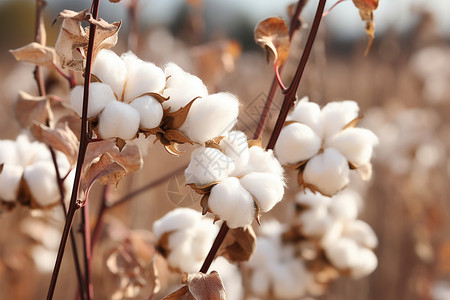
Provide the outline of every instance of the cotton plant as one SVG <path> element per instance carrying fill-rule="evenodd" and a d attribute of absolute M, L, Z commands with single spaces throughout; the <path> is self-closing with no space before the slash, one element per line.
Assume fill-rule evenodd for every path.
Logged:
<path fill-rule="evenodd" d="M 260 213 L 270 211 L 284 196 L 284 184 L 283 169 L 271 150 L 265 150 L 254 141 L 248 142 L 245 133 L 238 131 L 232 131 L 226 137 L 221 137 L 204 147 L 200 147 L 192 152 L 191 161 L 185 172 L 186 181 L 194 190 L 203 195 L 201 203 L 204 214 L 211 212 L 219 219 L 226 221 L 229 228 L 238 228 L 250 225 L 255 217 L 259 223 Z"/>
<path fill-rule="evenodd" d="M 2 166 L 0 174 L 0 198 L 3 203 L 14 205 L 20 203 L 26 204 L 36 208 L 41 208 L 50 206 L 59 203 L 60 199 L 60 195 L 57 184 L 56 173 L 51 154 L 48 148 L 45 144 L 35 141 L 31 141 L 26 133 L 22 132 L 15 140 L 0 140 L 0 165 Z M 66 191 L 70 190 L 73 179 L 73 172 L 71 172 L 71 166 L 66 156 L 59 151 L 55 151 L 58 168 L 60 174 L 65 177 L 63 184 Z"/>
<path fill-rule="evenodd" d="M 305 187 L 318 191 L 327 196 L 332 196 L 347 186 L 350 181 L 349 176 L 350 170 L 356 169 L 364 180 L 371 178 L 371 165 L 370 161 L 374 146 L 378 143 L 378 139 L 369 129 L 354 127 L 358 121 L 359 108 L 357 103 L 353 101 L 330 102 L 321 109 L 316 103 L 310 102 L 306 97 L 297 102 L 290 113 L 274 148 L 275 154 L 282 164 L 288 165 L 299 170 L 298 182 Z"/>

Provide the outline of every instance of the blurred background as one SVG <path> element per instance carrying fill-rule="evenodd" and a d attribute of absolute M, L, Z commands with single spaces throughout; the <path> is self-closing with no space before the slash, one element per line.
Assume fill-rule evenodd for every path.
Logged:
<path fill-rule="evenodd" d="M 370 182 L 355 185 L 366 200 L 362 218 L 373 227 L 380 241 L 376 251 L 379 261 L 378 269 L 367 278 L 358 281 L 342 278 L 331 284 L 328 293 L 316 299 L 357 299 L 362 300 L 429 299 L 439 300 L 450 299 L 450 184 L 450 117 L 450 2 L 446 0 L 381 0 L 375 15 L 376 30 L 374 43 L 368 55 L 364 56 L 367 39 L 358 11 L 351 1 L 347 0 L 337 6 L 323 21 L 298 94 L 322 105 L 334 100 L 352 99 L 359 103 L 364 118 L 360 125 L 374 131 L 380 139 L 373 161 L 375 174 Z M 142 58 L 161 66 L 172 61 L 203 79 L 210 91 L 229 91 L 237 95 L 242 103 L 238 128 L 251 136 L 255 128 L 273 77 L 272 65 L 266 63 L 264 51 L 253 41 L 254 26 L 265 17 L 278 16 L 288 19 L 287 7 L 295 1 L 151 0 L 129 0 L 116 4 L 101 0 L 100 16 L 110 22 L 123 20 L 118 43 L 113 49 L 117 54 L 131 49 Z M 37 237 L 30 237 L 30 215 L 43 216 L 24 207 L 0 215 L 0 299 L 43 299 L 52 269 L 53 252 L 27 252 L 23 250 L 31 244 L 41 243 Z M 8 51 L 34 41 L 35 0 L 2 0 L 0 4 L 0 139 L 13 138 L 21 131 L 13 116 L 12 108 L 20 89 L 36 96 L 37 92 L 32 73 L 33 66 L 16 62 Z M 198 203 L 175 203 L 167 191 L 184 187 L 173 177 L 169 182 L 140 194 L 127 203 L 110 210 L 108 214 L 122 221 L 126 228 L 150 230 L 153 221 L 178 205 L 199 207 Z M 186 164 L 189 158 L 188 154 L 175 159 L 155 145 L 145 158 L 144 168 L 122 181 L 115 193 L 115 197 L 126 194 Z M 292 40 L 291 53 L 282 77 L 287 84 L 294 74 L 318 2 L 309 0 L 302 17 L 303 25 Z M 59 23 L 51 24 L 62 9 L 81 10 L 90 7 L 90 1 L 64 1 L 48 0 L 45 15 L 48 45 L 53 46 L 59 31 Z M 55 299 L 64 299 L 75 296 L 76 285 L 72 269 L 71 255 L 67 252 Z M 94 267 L 94 283 L 98 299 L 108 299 L 102 263 L 108 252 L 107 245 L 102 244 L 95 257 L 98 262 Z M 48 90 L 67 101 L 69 88 L 54 72 L 46 72 Z M 281 105 L 282 97 L 279 92 L 263 138 L 267 141 L 276 119 L 276 111 Z M 273 216 L 288 218 L 291 198 L 274 209 Z M 102 187 L 97 186 L 91 197 L 94 217 Z M 39 268 L 30 267 L 30 258 L 43 263 Z M 55 242 L 48 242 L 47 248 L 54 247 Z M 328 1 L 327 9 L 335 2 Z"/>

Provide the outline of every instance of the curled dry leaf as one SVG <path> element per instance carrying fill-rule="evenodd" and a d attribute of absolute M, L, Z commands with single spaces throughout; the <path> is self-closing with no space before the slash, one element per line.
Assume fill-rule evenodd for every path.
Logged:
<path fill-rule="evenodd" d="M 366 23 L 365 29 L 366 33 L 369 37 L 369 41 L 365 54 L 366 56 L 369 51 L 374 39 L 375 27 L 373 12 L 378 7 L 379 1 L 380 0 L 352 0 L 355 5 L 359 10 L 360 16 L 362 20 Z"/>
<path fill-rule="evenodd" d="M 55 18 L 58 20 L 63 20 L 58 38 L 55 45 L 56 52 L 62 59 L 62 67 L 71 69 L 75 71 L 83 71 L 84 69 L 84 55 L 87 50 L 89 39 L 89 29 L 82 28 L 81 21 L 87 21 L 96 26 L 96 33 L 94 43 L 93 59 L 95 59 L 96 54 L 102 49 L 107 49 L 113 47 L 117 42 L 117 36 L 122 22 L 116 22 L 111 24 L 101 19 L 97 20 L 93 19 L 86 9 L 80 12 L 76 12 L 69 10 L 64 10 Z M 73 50 L 77 50 L 82 54 L 83 58 L 75 58 L 73 54 Z"/>
<path fill-rule="evenodd" d="M 58 56 L 54 48 L 45 46 L 35 42 L 33 42 L 23 47 L 13 50 L 8 51 L 14 56 L 17 61 L 22 61 L 30 63 L 41 66 L 49 67 L 50 69 L 54 65 L 58 64 Z"/>
<path fill-rule="evenodd" d="M 189 299 L 202 300 L 222 300 L 226 299 L 226 295 L 222 280 L 217 272 L 215 270 L 209 274 L 198 273 L 194 273 L 190 274 L 184 273 L 182 279 L 182 283 L 186 285 L 169 295 L 164 298 L 164 300 L 185 300 Z"/>
<path fill-rule="evenodd" d="M 255 250 L 256 246 L 256 235 L 251 225 L 245 228 L 241 228 L 231 229 L 228 234 L 224 241 L 223 245 L 219 251 L 218 255 L 223 256 L 231 262 L 237 262 L 248 261 L 251 257 Z"/>
<path fill-rule="evenodd" d="M 19 91 L 18 98 L 15 104 L 14 111 L 17 119 L 22 127 L 27 128 L 31 126 L 35 122 L 40 123 L 44 123 L 51 118 L 52 114 L 50 107 L 49 100 L 51 96 L 34 97 L 25 92 Z"/>
<path fill-rule="evenodd" d="M 275 17 L 271 17 L 262 21 L 258 23 L 255 29 L 254 34 L 255 41 L 266 51 L 267 58 L 268 62 L 273 55 L 274 58 L 274 65 L 278 67 L 284 64 L 288 57 L 289 53 L 290 44 L 288 27 L 283 19 Z"/>

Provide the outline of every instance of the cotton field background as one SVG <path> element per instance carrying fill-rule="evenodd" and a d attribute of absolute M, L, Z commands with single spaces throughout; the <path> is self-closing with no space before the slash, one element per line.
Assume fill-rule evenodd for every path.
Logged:
<path fill-rule="evenodd" d="M 357 8 L 349 1 L 341 2 L 323 18 L 297 94 L 298 100 L 288 119 L 272 152 L 262 149 L 254 138 L 274 76 L 274 62 L 254 40 L 254 29 L 265 17 L 283 17 L 289 25 L 296 2 L 235 4 L 212 1 L 174 1 L 175 5 L 152 1 L 129 0 L 115 3 L 100 0 L 99 17 L 116 26 L 118 43 L 96 53 L 90 98 L 101 99 L 88 109 L 96 150 L 115 146 L 111 139 L 134 140 L 123 152 L 109 150 L 110 156 L 125 166 L 127 175 L 116 186 L 97 183 L 83 195 L 89 195 L 88 225 L 84 227 L 81 212 L 75 215 L 73 230 L 83 274 L 85 269 L 83 255 L 83 227 L 90 229 L 93 254 L 90 264 L 94 299 L 162 299 L 182 286 L 182 273 L 197 274 L 225 219 L 235 240 L 243 242 L 239 251 L 221 249 L 208 271 L 218 270 L 228 299 L 360 299 L 411 299 L 450 300 L 450 160 L 447 155 L 450 150 L 450 48 L 443 1 L 381 1 L 374 15 L 376 37 L 366 56 L 368 38 Z M 17 100 L 39 95 L 32 64 L 17 61 L 8 50 L 20 48 L 36 40 L 36 0 L 0 1 L 0 62 L 0 140 L 0 152 L 0 163 L 6 163 L 0 175 L 21 173 L 32 202 L 15 202 L 14 182 L 0 178 L 0 299 L 45 299 L 48 290 L 65 221 L 59 201 L 57 186 L 52 186 L 53 160 L 46 146 L 33 141 L 23 130 L 24 120 L 17 117 Z M 73 118 L 82 116 L 83 86 L 72 89 L 69 83 L 84 84 L 81 72 L 61 71 L 51 67 L 41 69 L 46 91 L 71 109 Z M 301 26 L 292 36 L 289 55 L 280 75 L 287 87 L 293 79 L 310 30 L 318 0 L 309 0 L 301 16 Z M 77 12 L 91 8 L 91 1 L 49 1 L 43 10 L 47 46 L 54 46 L 67 15 L 59 15 L 63 8 Z M 89 299 L 80 290 L 74 263 L 74 252 L 68 240 L 53 299 Z M 284 99 L 278 88 L 262 134 L 263 147 L 268 144 Z M 64 180 L 67 204 L 70 196 L 73 162 L 59 151 L 55 157 Z M 251 224 L 258 239 L 250 254 L 246 252 L 247 232 L 240 237 L 234 230 Z M 332 170 L 324 177 L 314 171 L 337 163 L 339 155 L 346 173 L 335 180 Z M 326 129 L 328 125 L 336 131 L 353 129 L 360 138 L 357 142 Z M 220 114 L 210 115 L 203 100 L 218 106 Z M 203 157 L 215 157 L 214 165 L 195 165 Z M 300 151 L 285 150 L 293 140 L 305 147 Z M 153 87 L 144 82 L 144 74 L 160 79 Z M 143 166 L 129 148 L 141 150 Z M 238 200 L 222 206 L 223 194 Z M 314 122 L 314 117 L 328 115 L 332 121 Z M 319 166 L 316 157 L 327 155 L 329 161 Z M 358 155 L 345 147 L 351 142 L 359 149 Z M 139 72 L 149 66 L 145 61 L 155 64 L 153 71 Z M 59 118 L 64 108 L 57 106 L 53 117 Z M 346 241 L 332 239 L 336 229 Z M 336 219 L 350 221 L 342 229 Z M 241 146 L 245 146 L 238 156 L 231 151 Z M 190 284 L 194 277 L 186 277 L 183 284 Z M 78 68 L 85 70 L 81 54 Z M 215 139 L 226 128 L 227 136 Z M 327 1 L 325 11 L 335 3 Z M 103 226 L 96 226 L 101 215 Z M 119 79 L 119 67 L 125 75 Z M 200 216 L 208 211 L 209 219 Z"/>

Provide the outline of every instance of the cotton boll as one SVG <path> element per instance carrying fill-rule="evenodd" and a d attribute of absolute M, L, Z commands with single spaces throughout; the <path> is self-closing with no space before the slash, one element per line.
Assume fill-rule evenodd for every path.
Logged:
<path fill-rule="evenodd" d="M 152 63 L 143 61 L 137 57 L 132 52 L 128 52 L 121 55 L 128 70 L 127 78 L 124 95 L 124 102 L 129 102 L 142 95 L 149 92 L 161 93 L 165 86 L 165 76 L 163 70 Z"/>
<path fill-rule="evenodd" d="M 361 248 L 358 253 L 357 258 L 354 265 L 351 270 L 351 276 L 355 279 L 359 279 L 368 275 L 374 271 L 376 269 L 378 262 L 376 255 L 370 250 L 366 248 Z"/>
<path fill-rule="evenodd" d="M 23 132 L 18 135 L 14 143 L 15 143 L 16 160 L 13 162 L 11 159 L 10 163 L 18 164 L 24 167 L 28 165 L 33 163 L 36 158 L 40 160 L 47 160 L 51 159 L 50 153 L 47 147 L 43 144 L 36 142 L 31 142 L 29 136 Z"/>
<path fill-rule="evenodd" d="M 321 146 L 321 139 L 311 128 L 306 125 L 298 123 L 293 123 L 284 127 L 281 131 L 274 149 L 277 157 L 281 163 L 286 164 L 286 163 L 293 164 L 309 159 L 318 152 Z"/>
<path fill-rule="evenodd" d="M 192 152 L 191 161 L 185 172 L 186 183 L 193 183 L 199 185 L 203 185 L 224 180 L 235 168 L 235 162 L 225 155 L 220 150 L 213 148 L 200 147 Z"/>
<path fill-rule="evenodd" d="M 156 127 L 160 125 L 163 115 L 163 111 L 162 106 L 154 97 L 150 96 L 143 96 L 136 99 L 129 104 L 138 111 L 140 115 L 140 127 L 143 129 L 151 129 Z"/>
<path fill-rule="evenodd" d="M 326 248 L 331 247 L 341 239 L 344 228 L 344 221 L 340 220 L 335 220 L 330 226 L 325 233 L 322 238 L 320 242 L 321 246 L 325 249 Z"/>
<path fill-rule="evenodd" d="M 169 239 L 169 245 L 170 252 L 167 258 L 169 265 L 173 268 L 178 269 L 182 272 L 186 272 L 190 273 L 197 272 L 200 268 L 203 261 L 195 260 L 192 257 L 193 254 L 191 250 L 191 237 L 189 233 L 185 231 L 177 231 L 170 234 Z"/>
<path fill-rule="evenodd" d="M 359 111 L 358 105 L 355 101 L 347 100 L 348 101 L 335 102 L 331 102 L 326 105 L 322 108 L 322 118 L 324 134 L 324 139 L 326 140 L 330 138 L 340 131 L 343 127 L 356 118 L 357 118 Z"/>
<path fill-rule="evenodd" d="M 266 212 L 272 209 L 274 205 L 281 201 L 283 197 L 284 193 L 284 184 L 282 178 L 272 174 L 268 173 L 260 173 L 252 172 L 242 177 L 240 180 L 241 185 L 256 199 L 260 208 L 261 212 Z"/>
<path fill-rule="evenodd" d="M 335 194 L 344 188 L 349 182 L 349 168 L 347 159 L 335 149 L 331 148 L 326 148 L 324 152 L 312 158 L 306 165 L 303 174 L 304 183 L 311 184 L 319 189 L 321 193 L 330 196 Z"/>
<path fill-rule="evenodd" d="M 309 127 L 321 138 L 323 133 L 321 114 L 321 111 L 319 105 L 313 102 L 309 102 L 307 97 L 304 97 L 296 103 L 294 107 L 288 116 L 286 121 L 295 121 L 306 125 Z"/>
<path fill-rule="evenodd" d="M 24 160 L 25 166 L 33 164 L 35 162 L 44 161 L 48 161 L 48 162 L 52 161 L 51 153 L 46 145 L 38 142 L 34 142 L 25 149 L 22 150 L 24 151 L 28 150 L 27 151 L 33 155 L 28 154 L 28 160 Z M 32 149 L 32 151 L 29 150 Z"/>
<path fill-rule="evenodd" d="M 235 170 L 229 175 L 234 176 L 238 176 L 242 175 L 245 171 L 248 163 L 249 157 L 249 151 L 248 146 L 247 137 L 244 132 L 238 131 L 231 131 L 226 137 L 221 140 L 220 145 L 226 155 L 230 158 L 235 161 Z"/>
<path fill-rule="evenodd" d="M 16 148 L 16 144 L 14 141 L 10 140 L 0 140 L 0 164 L 4 163 L 11 164 L 15 164 L 19 163 L 22 158 L 19 159 L 18 155 Z"/>
<path fill-rule="evenodd" d="M 200 143 L 203 143 L 215 137 L 226 135 L 230 131 L 237 121 L 237 117 L 239 112 L 239 101 L 235 96 L 229 93 L 217 93 L 206 97 L 197 99 L 192 105 L 188 115 L 183 125 L 178 129 L 193 141 Z"/>
<path fill-rule="evenodd" d="M 328 206 L 332 200 L 330 199 L 332 198 L 323 195 L 318 192 L 313 192 L 309 189 L 307 187 L 304 191 L 297 193 L 296 198 L 296 203 L 297 203 L 303 206 L 309 207 L 324 206 Z"/>
<path fill-rule="evenodd" d="M 361 128 L 349 128 L 338 133 L 326 144 L 338 150 L 352 163 L 357 167 L 365 164 L 369 163 L 372 155 L 374 145 L 378 144 L 378 139 L 373 132 L 367 129 Z"/>
<path fill-rule="evenodd" d="M 257 146 L 249 147 L 249 160 L 247 170 L 247 172 L 257 172 L 270 173 L 283 178 L 284 170 L 277 159 L 275 158 L 272 150 L 265 150 Z"/>
<path fill-rule="evenodd" d="M 101 114 L 99 120 L 99 128 L 98 126 L 99 133 L 103 139 L 117 137 L 121 138 L 125 140 L 129 140 L 133 139 L 136 135 L 139 128 L 140 120 L 140 115 L 138 111 L 130 105 L 117 101 L 113 101 L 107 105 Z"/>
<path fill-rule="evenodd" d="M 325 233 L 332 223 L 333 221 L 330 215 L 326 206 L 321 205 L 319 206 L 315 206 L 302 212 L 298 219 L 300 221 L 302 233 L 308 236 L 320 237 Z"/>
<path fill-rule="evenodd" d="M 223 282 L 226 293 L 226 298 L 229 300 L 238 300 L 243 299 L 243 291 L 244 291 L 241 272 L 237 266 L 228 262 L 224 257 L 217 257 L 211 265 L 210 270 L 214 270 L 218 272 Z"/>
<path fill-rule="evenodd" d="M 365 222 L 360 220 L 354 220 L 354 221 L 347 223 L 345 227 L 345 236 L 352 239 L 360 245 L 372 249 L 378 246 L 378 240 L 375 233 L 371 227 Z"/>
<path fill-rule="evenodd" d="M 92 73 L 98 78 L 105 84 L 111 87 L 111 88 L 119 100 L 121 99 L 123 93 L 124 83 L 125 83 L 128 71 L 127 70 L 124 61 L 116 54 L 112 50 L 103 49 L 98 52 L 93 65 Z"/>
<path fill-rule="evenodd" d="M 356 243 L 352 240 L 348 238 L 342 238 L 332 244 L 328 245 L 325 251 L 327 257 L 333 265 L 339 269 L 343 270 L 351 268 L 356 264 L 358 257 L 359 249 Z"/>
<path fill-rule="evenodd" d="M 23 169 L 21 166 L 5 164 L 1 173 L 0 174 L 0 200 L 11 202 L 15 201 L 17 197 L 18 188 L 23 173 Z"/>
<path fill-rule="evenodd" d="M 89 96 L 87 117 L 91 118 L 95 116 L 101 112 L 110 102 L 116 99 L 112 90 L 110 86 L 99 82 L 95 82 L 90 84 L 89 92 Z M 70 99 L 72 108 L 80 117 L 82 116 L 83 102 L 84 86 L 76 86 L 71 92 L 71 97 Z"/>
<path fill-rule="evenodd" d="M 164 102 L 163 105 L 165 109 L 170 107 L 170 111 L 176 111 L 188 104 L 192 100 L 198 97 L 202 97 L 203 98 L 208 96 L 208 92 L 206 87 L 201 80 L 201 79 L 182 70 L 180 67 L 173 63 L 169 63 L 165 68 L 164 72 L 167 78 L 166 87 L 163 94 L 164 97 L 169 97 L 169 100 Z"/>
<path fill-rule="evenodd" d="M 164 233 L 182 229 L 193 227 L 199 222 L 201 214 L 193 209 L 185 208 L 178 208 L 171 211 L 153 223 L 153 232 L 158 240 Z"/>
<path fill-rule="evenodd" d="M 56 260 L 57 253 L 54 249 L 49 249 L 40 245 L 36 245 L 32 247 L 31 252 L 31 256 L 34 261 L 36 265 L 37 270 L 38 270 L 43 273 L 48 273 L 52 272 L 55 260 Z"/>
<path fill-rule="evenodd" d="M 56 173 L 53 164 L 50 162 L 35 162 L 34 164 L 26 168 L 25 169 L 23 176 L 28 186 L 33 197 L 40 206 L 43 207 L 54 204 L 59 201 L 59 194 L 57 185 L 56 180 Z"/>
<path fill-rule="evenodd" d="M 342 192 L 333 197 L 329 208 L 332 215 L 336 218 L 346 220 L 356 220 L 358 213 L 357 199 L 354 199 L 351 194 L 347 194 Z"/>
<path fill-rule="evenodd" d="M 309 280 L 307 271 L 301 261 L 292 259 L 292 260 L 284 262 L 278 263 L 272 271 L 272 277 L 274 281 L 273 288 L 274 294 L 277 299 L 298 299 L 306 293 L 307 284 Z"/>
<path fill-rule="evenodd" d="M 75 170 L 71 170 L 64 180 L 63 184 L 65 192 L 65 197 L 64 201 L 66 205 L 66 208 L 68 208 L 70 203 L 71 194 L 73 186 L 73 184 L 75 176 Z"/>
<path fill-rule="evenodd" d="M 238 178 L 233 177 L 229 177 L 224 180 L 212 188 L 208 202 L 208 206 L 214 214 L 218 215 L 223 220 L 227 222 L 228 227 L 233 229 L 240 227 L 244 227 L 251 224 L 255 215 L 255 205 L 252 197 L 241 185 Z"/>

